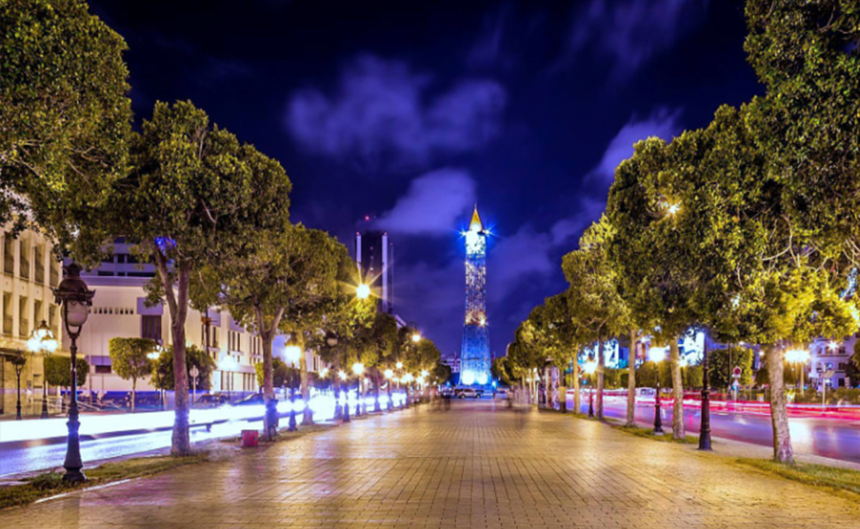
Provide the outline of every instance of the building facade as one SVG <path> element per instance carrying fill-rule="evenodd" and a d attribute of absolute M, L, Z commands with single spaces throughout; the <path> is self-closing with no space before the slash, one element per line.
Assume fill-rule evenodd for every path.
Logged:
<path fill-rule="evenodd" d="M 386 232 L 375 230 L 367 230 L 363 232 L 357 232 L 355 236 L 354 249 L 355 260 L 361 272 L 362 280 L 368 283 L 374 294 L 380 301 L 380 310 L 389 314 L 394 314 L 393 294 L 394 248 Z"/>
<path fill-rule="evenodd" d="M 465 315 L 460 364 L 460 385 L 471 386 L 485 386 L 491 383 L 491 363 L 488 322 L 486 302 L 486 253 L 488 232 L 484 228 L 475 207 L 468 230 L 464 233 L 466 249 L 465 274 L 466 289 L 465 294 Z"/>
<path fill-rule="evenodd" d="M 15 414 L 18 391 L 16 374 L 12 359 L 20 353 L 26 360 L 21 373 L 20 382 L 23 415 L 38 415 L 41 411 L 43 390 L 47 390 L 49 400 L 55 408 L 58 392 L 57 388 L 45 388 L 43 362 L 40 354 L 30 353 L 27 348 L 27 341 L 34 329 L 44 320 L 59 341 L 62 333 L 59 308 L 54 301 L 52 290 L 61 281 L 61 265 L 53 256 L 53 247 L 50 241 L 37 232 L 26 230 L 16 236 L 11 233 L 11 225 L 6 225 L 3 232 L 0 258 L 3 274 L 0 282 L 2 318 L 2 333 L 0 337 L 0 386 L 3 390 L 3 397 L 0 401 L 0 414 L 8 415 Z M 59 349 L 53 354 L 68 354 Z"/>

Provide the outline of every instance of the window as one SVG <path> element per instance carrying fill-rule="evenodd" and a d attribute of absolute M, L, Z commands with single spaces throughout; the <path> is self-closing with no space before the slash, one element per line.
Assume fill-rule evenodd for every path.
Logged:
<path fill-rule="evenodd" d="M 3 334 L 9 336 L 13 335 L 13 319 L 12 298 L 12 294 L 8 293 L 3 293 Z"/>
<path fill-rule="evenodd" d="M 58 321 L 57 314 L 57 305 L 49 305 L 48 320 L 48 325 L 54 333 L 55 337 L 59 337 Z"/>
<path fill-rule="evenodd" d="M 141 337 L 150 339 L 160 343 L 162 342 L 161 327 L 161 315 L 145 315 L 141 317 Z"/>
<path fill-rule="evenodd" d="M 3 247 L 4 257 L 4 273 L 9 274 L 14 274 L 14 246 L 15 240 L 8 232 L 4 237 L 4 243 Z"/>
<path fill-rule="evenodd" d="M 30 275 L 30 250 L 28 242 L 26 239 L 21 239 L 19 252 L 20 258 L 20 268 L 19 273 L 20 277 L 29 279 Z"/>
<path fill-rule="evenodd" d="M 110 374 L 111 372 L 111 366 L 109 365 L 98 365 L 94 366 L 95 370 L 95 374 Z"/>
<path fill-rule="evenodd" d="M 50 285 L 54 287 L 58 286 L 59 282 L 59 267 L 60 267 L 59 263 L 53 259 L 51 259 L 50 264 Z"/>
<path fill-rule="evenodd" d="M 27 318 L 28 310 L 27 312 L 28 298 L 22 296 L 19 299 L 19 336 L 24 337 L 28 337 L 29 333 L 29 321 Z"/>
<path fill-rule="evenodd" d="M 35 274 L 34 281 L 37 283 L 44 283 L 45 281 L 44 256 L 44 252 L 42 246 L 35 246 L 34 251 L 34 262 Z"/>
<path fill-rule="evenodd" d="M 32 319 L 34 327 L 41 324 L 42 321 L 44 320 L 43 313 L 42 301 L 38 300 L 34 300 L 33 309 L 33 319 Z"/>

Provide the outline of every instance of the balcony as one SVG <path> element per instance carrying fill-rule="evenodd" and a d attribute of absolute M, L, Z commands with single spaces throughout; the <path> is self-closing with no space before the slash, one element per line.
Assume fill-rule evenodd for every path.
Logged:
<path fill-rule="evenodd" d="M 14 257 L 11 252 L 7 250 L 4 257 L 4 264 L 3 269 L 5 274 L 10 275 L 14 275 Z"/>
<path fill-rule="evenodd" d="M 3 334 L 7 336 L 12 336 L 13 332 L 13 320 L 12 316 L 5 316 L 3 319 Z"/>

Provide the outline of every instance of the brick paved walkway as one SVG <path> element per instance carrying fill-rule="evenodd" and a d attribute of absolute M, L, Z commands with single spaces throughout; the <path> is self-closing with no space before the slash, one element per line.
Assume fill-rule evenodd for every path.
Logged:
<path fill-rule="evenodd" d="M 510 411 L 486 402 L 454 403 L 450 411 L 413 410 L 373 417 L 224 461 L 186 467 L 154 477 L 72 495 L 33 506 L 0 512 L 0 528 L 121 526 L 195 528 L 298 526 L 387 527 L 524 527 L 637 527 L 671 528 L 704 527 L 859 527 L 860 502 L 731 464 L 727 459 L 700 455 L 690 448 L 625 435 L 600 424 L 549 413 Z"/>

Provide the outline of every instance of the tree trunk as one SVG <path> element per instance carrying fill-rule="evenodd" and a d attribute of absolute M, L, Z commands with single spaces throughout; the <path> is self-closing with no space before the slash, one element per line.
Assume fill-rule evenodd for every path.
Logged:
<path fill-rule="evenodd" d="M 132 377 L 133 385 L 132 390 L 131 409 L 131 413 L 135 413 L 136 397 L 136 377 Z"/>
<path fill-rule="evenodd" d="M 374 387 L 375 401 L 374 408 L 375 412 L 380 412 L 381 410 L 379 399 L 379 370 L 377 366 L 374 370 Z"/>
<path fill-rule="evenodd" d="M 265 438 L 270 441 L 277 435 L 278 423 L 277 401 L 274 394 L 273 379 L 273 358 L 272 345 L 274 332 L 260 332 L 263 351 L 263 392 L 266 409 L 264 423 Z"/>
<path fill-rule="evenodd" d="M 635 391 L 636 387 L 635 374 L 635 366 L 638 353 L 638 330 L 630 330 L 630 341 L 628 373 L 628 390 L 627 403 L 626 426 L 631 427 L 635 427 Z"/>
<path fill-rule="evenodd" d="M 314 424 L 313 413 L 310 407 L 310 398 L 309 375 L 307 367 L 307 362 L 305 350 L 304 337 L 300 331 L 296 333 L 301 350 L 300 368 L 301 380 L 301 390 L 304 403 L 302 425 L 310 425 Z"/>
<path fill-rule="evenodd" d="M 574 414 L 581 414 L 581 400 L 580 377 L 580 370 L 578 362 L 578 358 L 574 358 L 573 365 L 573 379 L 572 381 L 574 389 Z"/>
<path fill-rule="evenodd" d="M 173 430 L 171 453 L 175 456 L 186 456 L 191 454 L 191 449 L 189 433 L 189 412 L 188 377 L 186 365 L 185 343 L 186 339 L 185 328 L 188 306 L 190 272 L 191 266 L 186 263 L 180 264 L 177 270 L 176 291 L 169 275 L 167 259 L 162 253 L 157 251 L 154 255 L 167 302 L 171 319 L 171 333 L 174 356 L 175 419 Z"/>
<path fill-rule="evenodd" d="M 770 387 L 770 399 L 773 436 L 774 460 L 781 463 L 794 464 L 794 460 L 787 414 L 787 402 L 783 377 L 784 373 L 783 356 L 781 348 L 777 346 L 767 346 L 766 351 L 766 358 Z"/>
<path fill-rule="evenodd" d="M 685 439 L 686 435 L 685 432 L 683 408 L 683 381 L 681 376 L 680 359 L 680 354 L 677 336 L 673 336 L 670 341 L 670 354 L 674 402 L 673 403 L 673 439 Z"/>
<path fill-rule="evenodd" d="M 597 374 L 597 389 L 595 407 L 596 416 L 598 420 L 604 420 L 603 392 L 604 386 L 604 343 L 601 338 L 598 343 Z"/>

